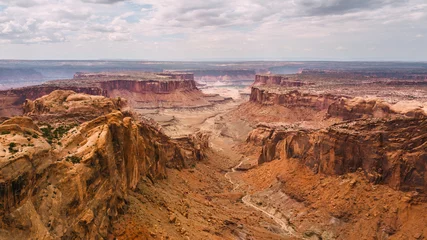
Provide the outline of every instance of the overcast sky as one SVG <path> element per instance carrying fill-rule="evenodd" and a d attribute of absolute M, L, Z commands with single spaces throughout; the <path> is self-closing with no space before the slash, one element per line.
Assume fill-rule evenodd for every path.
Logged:
<path fill-rule="evenodd" d="M 0 59 L 136 59 L 159 60 L 290 60 L 381 60 L 427 61 L 427 0 L 422 0 L 0 0 Z"/>

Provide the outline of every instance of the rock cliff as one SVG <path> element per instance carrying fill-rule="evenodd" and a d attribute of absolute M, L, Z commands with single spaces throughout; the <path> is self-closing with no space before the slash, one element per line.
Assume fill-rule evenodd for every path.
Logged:
<path fill-rule="evenodd" d="M 70 90 L 79 93 L 102 96 L 112 98 L 122 97 L 127 99 L 130 106 L 136 108 L 157 108 L 161 107 L 166 108 L 197 107 L 210 106 L 215 103 L 211 100 L 209 96 L 205 96 L 196 86 L 193 75 L 188 73 L 150 73 L 142 72 L 110 73 L 78 73 L 73 77 L 75 79 L 50 81 L 44 84 L 40 85 L 8 90 L 0 91 L 0 116 L 5 117 L 20 115 L 22 114 L 21 106 L 27 99 L 34 100 L 50 93 L 56 90 Z"/>
<path fill-rule="evenodd" d="M 287 75 L 256 75 L 255 78 L 253 85 L 254 86 L 273 85 L 287 87 L 299 87 L 307 85 L 313 85 L 313 83 L 305 82 L 289 78 L 291 77 Z"/>
<path fill-rule="evenodd" d="M 340 175 L 361 169 L 372 182 L 386 184 L 394 188 L 407 191 L 412 190 L 423 192 L 427 189 L 425 178 L 427 157 L 425 153 L 427 149 L 426 141 L 427 127 L 427 118 L 397 118 L 388 120 L 384 119 L 376 120 L 361 120 L 336 124 L 326 129 L 313 131 L 301 130 L 284 130 L 272 131 L 267 135 L 260 136 L 261 140 L 256 140 L 265 142 L 259 159 L 259 163 L 280 159 L 283 160 L 296 159 L 302 164 L 310 168 L 313 172 L 329 175 Z"/>
<path fill-rule="evenodd" d="M 328 109 L 331 104 L 335 102 L 338 98 L 337 96 L 329 95 L 319 95 L 301 92 L 296 90 L 288 91 L 283 90 L 271 89 L 259 87 L 252 87 L 249 101 L 265 105 L 281 105 L 288 108 L 301 107 L 311 108 L 315 109 L 320 110 Z"/>
<path fill-rule="evenodd" d="M 367 99 L 357 97 L 350 99 L 346 98 L 342 98 L 332 103 L 328 108 L 328 116 L 341 118 L 344 120 L 350 120 L 362 118 L 389 118 L 394 116 L 403 115 L 411 117 L 423 117 L 427 115 L 424 108 L 424 104 L 414 101 L 410 102 L 406 101 L 402 101 L 394 104 L 391 104 L 380 99 L 373 98 Z"/>
<path fill-rule="evenodd" d="M 15 117 L 0 124 L 0 209 L 0 225 L 2 229 L 0 239 L 56 239 L 60 238 L 73 239 L 92 239 L 107 238 L 111 227 L 111 221 L 126 210 L 128 191 L 132 191 L 143 178 L 152 182 L 167 177 L 167 167 L 180 168 L 191 166 L 204 157 L 204 151 L 207 146 L 207 136 L 199 134 L 189 138 L 173 140 L 147 124 L 137 122 L 119 111 L 113 110 L 111 112 L 72 128 L 59 137 L 57 142 L 51 143 L 46 135 L 47 131 L 36 126 L 29 117 Z M 63 96 L 57 92 L 44 99 L 43 107 L 54 96 Z M 53 105 L 56 109 L 60 103 L 68 103 L 63 98 L 59 98 Z M 43 109 L 32 108 L 31 114 L 46 113 Z M 82 96 L 94 100 L 98 97 Z M 71 93 L 67 98 L 74 97 Z"/>

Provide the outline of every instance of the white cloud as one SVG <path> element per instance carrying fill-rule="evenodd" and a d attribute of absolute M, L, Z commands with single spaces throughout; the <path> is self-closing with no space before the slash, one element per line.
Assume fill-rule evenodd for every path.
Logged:
<path fill-rule="evenodd" d="M 22 44 L 27 44 L 47 46 L 69 42 L 74 46 L 86 43 L 97 43 L 100 48 L 104 43 L 118 48 L 124 44 L 134 44 L 134 48 L 123 48 L 118 58 L 137 57 L 135 53 L 140 53 L 142 58 L 217 58 L 288 57 L 291 50 L 294 57 L 324 57 L 335 56 L 352 58 L 374 53 L 390 58 L 397 58 L 408 55 L 404 52 L 409 46 L 423 49 L 424 46 L 412 46 L 422 41 L 411 41 L 403 36 L 415 36 L 420 39 L 427 34 L 427 5 L 424 0 L 267 0 L 206 0 L 202 1 L 184 0 L 0 0 L 0 5 L 6 6 L 0 13 L 0 44 L 5 45 Z M 74 58 L 87 58 L 86 52 L 76 52 Z M 107 54 L 105 50 L 94 48 L 93 52 L 100 55 Z M 415 53 L 420 56 L 427 56 L 426 50 Z M 369 46 L 381 46 L 375 51 L 369 50 Z M 14 58 L 11 49 L 9 55 L 0 57 Z M 332 53 L 322 49 L 336 49 Z"/>

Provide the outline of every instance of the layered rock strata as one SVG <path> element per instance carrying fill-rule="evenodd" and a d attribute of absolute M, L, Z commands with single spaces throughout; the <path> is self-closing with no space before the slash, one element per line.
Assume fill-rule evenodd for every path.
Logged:
<path fill-rule="evenodd" d="M 34 120 L 40 123 L 47 123 L 51 124 L 60 123 L 64 124 L 81 123 L 95 118 L 104 114 L 108 114 L 114 110 L 118 110 L 125 111 L 127 108 L 127 103 L 126 99 L 120 98 L 111 99 L 102 96 L 90 95 L 78 93 L 68 90 L 56 90 L 47 95 L 44 96 L 33 101 L 27 99 L 23 105 L 23 111 L 24 115 L 30 117 Z"/>
<path fill-rule="evenodd" d="M 328 117 L 336 117 L 340 118 L 344 120 L 350 120 L 362 118 L 389 118 L 397 116 L 420 117 L 425 117 L 427 114 L 424 106 L 425 104 L 414 101 L 403 101 L 393 104 L 387 102 L 380 99 L 373 98 L 367 99 L 357 97 L 351 99 L 345 98 L 341 98 L 331 104 L 328 108 Z"/>
<path fill-rule="evenodd" d="M 111 227 L 111 221 L 126 210 L 128 191 L 132 191 L 142 179 L 153 181 L 167 177 L 167 167 L 182 168 L 192 166 L 198 161 L 204 158 L 207 136 L 201 134 L 177 140 L 172 140 L 148 124 L 140 123 L 114 109 L 112 112 L 98 117 L 71 129 L 57 142 L 50 144 L 43 131 L 28 117 L 18 117 L 7 120 L 0 125 L 0 206 L 0 227 L 0 239 L 94 239 L 107 238 Z M 65 99 L 57 99 L 58 103 Z"/>
<path fill-rule="evenodd" d="M 253 85 L 254 86 L 273 85 L 285 87 L 299 87 L 307 85 L 312 85 L 315 83 L 312 83 L 296 80 L 286 75 L 256 75 L 255 78 Z"/>
<path fill-rule="evenodd" d="M 427 186 L 425 182 L 427 157 L 426 153 L 427 147 L 427 118 L 397 118 L 389 120 L 382 119 L 361 120 L 336 124 L 326 129 L 313 131 L 303 130 L 260 130 L 263 134 L 256 137 L 256 132 L 247 140 L 265 143 L 259 158 L 259 163 L 280 159 L 284 161 L 291 159 L 296 159 L 302 164 L 310 168 L 313 172 L 329 175 L 340 175 L 361 169 L 372 182 L 386 184 L 394 188 L 407 191 L 414 190 L 425 192 Z"/>
<path fill-rule="evenodd" d="M 23 114 L 20 106 L 24 103 L 26 99 L 32 100 L 48 94 L 56 90 L 70 90 L 79 93 L 94 95 L 100 95 L 105 97 L 114 98 L 122 97 L 127 99 L 130 106 L 136 108 L 168 108 L 191 107 L 212 106 L 217 99 L 211 100 L 210 96 L 205 96 L 196 86 L 193 75 L 188 73 L 158 73 L 130 72 L 128 73 L 77 73 L 72 80 L 60 80 L 50 81 L 45 84 L 23 88 L 0 91 L 0 116 L 6 116 L 6 117 Z"/>
<path fill-rule="evenodd" d="M 290 91 L 264 88 L 260 87 L 252 87 L 251 93 L 249 101 L 265 105 L 280 105 L 289 108 L 300 107 L 304 107 L 311 108 L 319 110 L 328 109 L 330 105 L 339 99 L 339 97 L 332 95 L 321 95 L 306 93 L 295 90 Z"/>

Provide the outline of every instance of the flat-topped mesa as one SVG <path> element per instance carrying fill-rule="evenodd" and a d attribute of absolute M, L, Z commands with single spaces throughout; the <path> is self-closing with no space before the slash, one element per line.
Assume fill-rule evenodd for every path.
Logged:
<path fill-rule="evenodd" d="M 101 72 L 97 73 L 77 72 L 73 77 L 73 79 L 94 79 L 99 80 L 112 78 L 123 79 L 155 80 L 166 79 L 187 80 L 194 80 L 194 74 L 186 72 L 165 72 L 161 73 L 139 72 Z"/>
<path fill-rule="evenodd" d="M 89 73 L 82 73 L 80 72 L 75 74 L 73 80 L 57 80 L 48 82 L 47 84 L 63 86 L 92 86 L 101 88 L 104 96 L 109 97 L 114 97 L 111 91 L 116 90 L 126 90 L 141 93 L 147 92 L 154 93 L 170 93 L 174 91 L 187 91 L 198 90 L 194 81 L 194 76 L 192 73 L 170 72 L 159 73 L 139 72 L 111 72 Z"/>
<path fill-rule="evenodd" d="M 269 75 L 271 74 L 265 75 L 261 75 L 259 74 L 255 76 L 255 82 L 253 83 L 253 87 L 254 86 L 273 85 L 287 87 L 299 87 L 307 85 L 313 85 L 314 83 L 305 82 L 291 79 L 290 76 L 286 75 Z"/>
<path fill-rule="evenodd" d="M 83 93 L 93 95 L 101 95 L 105 97 L 114 98 L 120 97 L 128 99 L 129 106 L 136 108 L 156 108 L 160 107 L 169 108 L 211 106 L 213 103 L 210 96 L 205 96 L 196 86 L 193 74 L 189 73 L 171 72 L 158 73 L 140 72 L 103 72 L 101 73 L 76 73 L 73 79 L 48 81 L 44 84 L 40 85 L 15 89 L 0 91 L 0 116 L 7 117 L 22 114 L 21 106 L 26 99 L 33 100 L 57 90 L 71 90 L 78 93 Z"/>
<path fill-rule="evenodd" d="M 309 93 L 301 92 L 297 90 L 273 89 L 266 88 L 260 87 L 252 87 L 249 101 L 265 105 L 280 105 L 288 108 L 301 107 L 306 107 L 315 109 L 320 110 L 328 109 L 330 105 L 339 99 L 340 97 L 328 94 L 313 94 Z"/>
<path fill-rule="evenodd" d="M 64 81 L 62 80 L 50 82 L 50 84 L 68 85 L 72 84 L 87 85 L 91 86 L 95 85 L 102 90 L 104 96 L 112 98 L 123 97 L 129 101 L 129 105 L 135 108 L 156 108 L 160 107 L 169 108 L 208 106 L 212 104 L 209 100 L 197 87 L 192 73 L 170 72 L 157 73 L 139 72 L 107 73 L 77 73 L 72 81 Z"/>

